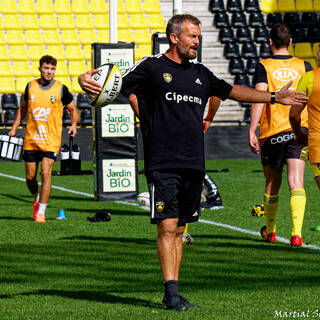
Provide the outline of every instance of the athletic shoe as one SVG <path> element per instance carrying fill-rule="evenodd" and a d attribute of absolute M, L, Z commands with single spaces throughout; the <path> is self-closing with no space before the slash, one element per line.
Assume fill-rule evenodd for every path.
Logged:
<path fill-rule="evenodd" d="M 209 197 L 208 197 L 206 201 L 200 203 L 200 207 L 206 209 L 214 210 L 223 209 L 224 207 L 222 204 L 222 200 L 220 195 L 218 191 L 217 194 L 215 196 Z"/>
<path fill-rule="evenodd" d="M 256 216 L 260 217 L 264 216 L 264 206 L 262 205 L 256 205 L 252 207 L 251 210 L 251 214 L 252 216 Z"/>
<path fill-rule="evenodd" d="M 33 201 L 33 217 L 34 221 L 36 219 L 36 215 L 38 211 L 39 207 L 39 202 L 35 201 Z"/>
<path fill-rule="evenodd" d="M 185 235 L 184 233 L 182 236 L 183 245 L 184 244 L 192 244 L 194 243 L 194 239 L 192 237 L 189 232 Z"/>
<path fill-rule="evenodd" d="M 45 215 L 40 213 L 36 213 L 35 220 L 35 222 L 40 223 L 45 223 Z"/>
<path fill-rule="evenodd" d="M 301 237 L 299 235 L 295 235 L 291 237 L 290 240 L 292 246 L 301 246 L 303 244 L 302 241 Z"/>
<path fill-rule="evenodd" d="M 183 311 L 188 309 L 189 308 L 198 308 L 198 306 L 189 302 L 189 301 L 182 296 L 181 295 L 177 295 L 179 296 L 172 297 L 168 299 L 165 297 L 163 298 L 162 303 L 163 307 L 167 309 L 168 310 L 179 311 Z"/>
<path fill-rule="evenodd" d="M 91 217 L 87 217 L 87 220 L 91 222 L 107 222 L 111 220 L 111 214 L 106 210 L 100 210 L 95 216 Z"/>
<path fill-rule="evenodd" d="M 260 231 L 260 233 L 262 237 L 263 238 L 268 242 L 275 242 L 276 238 L 276 233 L 274 232 L 270 232 L 268 235 L 266 231 L 266 226 L 263 226 Z"/>

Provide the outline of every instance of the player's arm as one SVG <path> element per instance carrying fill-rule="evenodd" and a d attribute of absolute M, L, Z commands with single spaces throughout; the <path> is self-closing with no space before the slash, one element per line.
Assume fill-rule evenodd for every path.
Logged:
<path fill-rule="evenodd" d="M 21 104 L 17 110 L 13 124 L 11 129 L 8 133 L 9 136 L 14 136 L 16 133 L 16 131 L 19 126 L 25 117 L 27 112 L 27 109 L 28 105 L 26 100 L 24 99 L 23 98 Z"/>
<path fill-rule="evenodd" d="M 69 113 L 70 111 L 71 126 L 68 131 L 68 135 L 72 135 L 74 137 L 77 133 L 77 124 L 79 121 L 79 113 L 77 109 L 74 101 L 72 100 L 71 102 L 64 107 L 68 109 Z"/>
<path fill-rule="evenodd" d="M 132 94 L 129 95 L 129 102 L 131 107 L 135 114 L 138 119 L 139 117 L 139 113 L 138 100 L 136 95 L 132 93 Z"/>
<path fill-rule="evenodd" d="M 262 113 L 264 105 L 263 103 L 253 103 L 251 107 L 251 114 L 249 130 L 249 136 L 248 140 L 250 148 L 252 152 L 258 154 L 260 149 L 258 140 L 256 134 L 256 130 L 261 118 Z M 256 90 L 267 91 L 268 87 L 268 83 L 266 83 L 261 82 L 256 84 L 255 88 Z"/>
<path fill-rule="evenodd" d="M 203 129 L 205 134 L 209 128 L 212 121 L 220 105 L 221 100 L 220 98 L 215 96 L 211 96 L 209 99 L 208 112 L 206 116 L 203 121 Z"/>

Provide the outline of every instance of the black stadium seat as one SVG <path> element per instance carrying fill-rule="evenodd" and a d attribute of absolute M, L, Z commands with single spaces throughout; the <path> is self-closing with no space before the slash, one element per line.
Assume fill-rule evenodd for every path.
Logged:
<path fill-rule="evenodd" d="M 214 24 L 216 28 L 229 27 L 230 25 L 229 21 L 229 17 L 227 13 L 225 12 L 219 12 L 215 14 L 214 19 Z"/>
<path fill-rule="evenodd" d="M 5 126 L 9 126 L 13 124 L 15 117 L 15 111 L 13 110 L 7 109 L 9 110 L 5 110 L 4 115 L 4 122 Z"/>
<path fill-rule="evenodd" d="M 254 43 L 252 42 L 245 42 L 247 43 L 243 43 L 241 51 L 241 57 L 246 59 L 251 58 L 258 58 L 257 49 Z"/>
<path fill-rule="evenodd" d="M 221 12 L 225 11 L 224 2 L 223 0 L 210 0 L 209 5 L 209 11 L 213 13 Z"/>
<path fill-rule="evenodd" d="M 233 75 L 239 74 L 243 74 L 245 73 L 245 69 L 243 60 L 238 58 L 234 58 L 230 60 L 229 65 L 229 73 L 231 73 Z"/>
<path fill-rule="evenodd" d="M 226 57 L 228 59 L 235 58 L 239 58 L 240 56 L 239 46 L 235 43 L 234 42 L 230 42 L 230 43 L 225 44 L 224 51 L 224 57 Z"/>
<path fill-rule="evenodd" d="M 293 43 L 301 42 L 305 42 L 306 40 L 306 33 L 305 28 L 299 27 L 294 27 L 290 28 L 292 40 Z M 309 38 L 308 41 L 311 41 Z"/>
<path fill-rule="evenodd" d="M 17 109 L 18 107 L 18 100 L 16 94 L 12 93 L 12 94 L 11 94 L 6 93 L 2 94 L 1 104 L 2 110 Z"/>
<path fill-rule="evenodd" d="M 320 42 L 320 27 L 313 27 L 308 29 L 307 38 L 309 42 Z"/>
<path fill-rule="evenodd" d="M 218 37 L 220 42 L 223 43 L 233 42 L 234 40 L 234 34 L 233 29 L 229 28 L 221 28 L 219 32 L 219 36 Z"/>
<path fill-rule="evenodd" d="M 242 11 L 241 1 L 239 0 L 227 0 L 227 3 L 226 8 L 228 12 L 238 12 Z"/>
<path fill-rule="evenodd" d="M 253 75 L 255 73 L 255 69 L 256 65 L 259 61 L 259 59 L 257 58 L 251 58 L 247 60 L 246 67 L 246 72 L 251 75 Z"/>
<path fill-rule="evenodd" d="M 244 12 L 234 12 L 232 15 L 231 23 L 232 27 L 236 28 L 243 27 L 247 26 L 247 22 L 246 15 L 245 16 Z"/>
<path fill-rule="evenodd" d="M 267 16 L 266 22 L 268 27 L 271 28 L 276 24 L 282 23 L 282 14 L 280 13 L 269 13 Z"/>
<path fill-rule="evenodd" d="M 265 25 L 264 20 L 264 18 L 261 12 L 254 12 L 250 14 L 249 19 L 249 23 L 250 27 L 256 28 L 259 27 L 263 27 Z"/>
<path fill-rule="evenodd" d="M 318 14 L 315 12 L 305 12 L 302 14 L 301 21 L 301 26 L 304 27 L 312 27 L 317 26 L 319 22 L 318 19 Z"/>
<path fill-rule="evenodd" d="M 70 112 L 66 109 L 64 109 L 63 112 L 63 125 L 66 126 L 71 124 Z"/>
<path fill-rule="evenodd" d="M 237 74 L 234 79 L 234 84 L 239 85 L 250 86 L 250 81 L 248 75 L 244 74 Z"/>
<path fill-rule="evenodd" d="M 290 27 L 292 26 L 295 27 L 300 25 L 300 17 L 299 13 L 295 12 L 291 12 L 289 13 L 285 13 L 283 19 L 283 23 Z"/>
<path fill-rule="evenodd" d="M 83 109 L 81 112 L 80 119 L 80 123 L 83 125 L 92 125 L 92 109 L 90 108 L 86 108 L 88 109 Z"/>
<path fill-rule="evenodd" d="M 260 46 L 259 56 L 263 59 L 264 59 L 268 58 L 272 56 L 272 51 L 269 43 L 265 42 L 267 43 L 262 43 Z"/>
<path fill-rule="evenodd" d="M 249 13 L 252 12 L 260 12 L 260 9 L 258 0 L 245 0 L 244 5 L 244 10 Z"/>
<path fill-rule="evenodd" d="M 87 97 L 85 93 L 78 93 L 76 100 L 76 104 L 78 109 L 83 109 L 91 107 L 90 103 L 88 101 Z"/>
<path fill-rule="evenodd" d="M 266 27 L 258 27 L 260 28 L 255 28 L 254 33 L 254 42 L 258 43 L 267 42 L 269 41 L 269 33 Z"/>
<path fill-rule="evenodd" d="M 236 38 L 237 42 L 241 43 L 250 42 L 252 41 L 251 33 L 249 28 L 247 27 L 241 27 L 243 28 L 238 28 L 236 34 Z"/>

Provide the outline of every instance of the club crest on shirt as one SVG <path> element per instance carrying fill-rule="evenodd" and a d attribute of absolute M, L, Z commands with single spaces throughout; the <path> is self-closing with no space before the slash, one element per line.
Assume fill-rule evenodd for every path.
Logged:
<path fill-rule="evenodd" d="M 164 208 L 164 202 L 162 201 L 156 201 L 156 209 L 158 212 L 162 212 Z"/>
<path fill-rule="evenodd" d="M 50 96 L 50 101 L 52 104 L 56 103 L 57 99 L 57 97 L 55 96 Z"/>
<path fill-rule="evenodd" d="M 169 83 L 172 81 L 172 75 L 169 73 L 163 73 L 163 77 L 166 82 Z"/>

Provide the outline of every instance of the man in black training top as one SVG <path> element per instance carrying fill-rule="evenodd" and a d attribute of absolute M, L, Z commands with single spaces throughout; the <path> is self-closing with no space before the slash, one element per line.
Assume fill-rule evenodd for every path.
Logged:
<path fill-rule="evenodd" d="M 157 224 L 158 235 L 157 240 L 157 251 L 164 281 L 165 291 L 162 303 L 168 310 L 185 310 L 191 307 L 198 307 L 189 302 L 178 293 L 179 270 L 182 257 L 182 236 L 185 224 L 198 221 L 200 212 L 200 199 L 202 188 L 202 183 L 205 171 L 204 152 L 203 115 L 209 96 L 216 96 L 224 100 L 229 97 L 240 101 L 257 102 L 270 102 L 271 98 L 286 104 L 298 103 L 306 101 L 306 97 L 298 97 L 295 92 L 288 90 L 289 84 L 276 94 L 268 92 L 262 92 L 243 86 L 233 86 L 213 75 L 211 71 L 200 63 L 189 62 L 196 57 L 201 33 L 199 19 L 191 15 L 174 15 L 168 22 L 166 32 L 170 47 L 166 53 L 144 58 L 126 71 L 123 77 L 122 93 L 129 94 L 134 93 L 138 100 L 141 127 L 144 145 L 145 165 L 145 171 L 151 197 L 151 223 Z M 98 71 L 92 70 L 79 76 L 79 83 L 83 90 L 90 94 L 99 93 L 101 88 L 98 84 L 90 79 L 91 75 Z"/>

